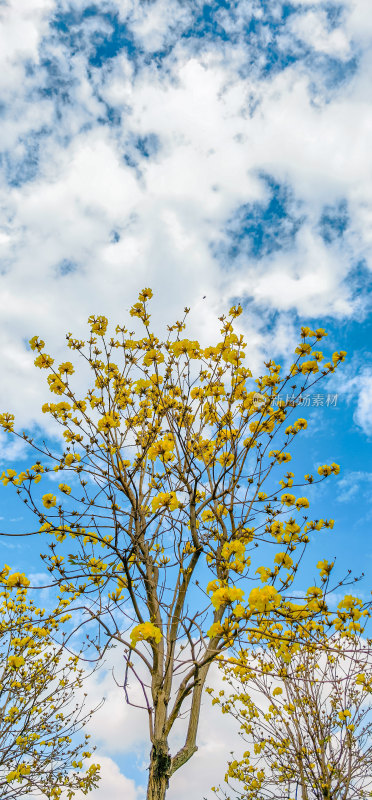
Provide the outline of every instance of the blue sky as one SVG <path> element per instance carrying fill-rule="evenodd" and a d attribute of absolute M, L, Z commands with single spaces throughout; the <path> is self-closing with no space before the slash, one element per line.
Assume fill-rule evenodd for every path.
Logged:
<path fill-rule="evenodd" d="M 298 468 L 306 472 L 333 459 L 343 467 L 338 479 L 321 490 L 316 502 L 319 515 L 335 517 L 335 529 L 311 545 L 306 577 L 312 578 L 311 565 L 318 555 L 336 559 L 340 571 L 366 572 L 363 592 L 370 594 L 372 550 L 368 534 L 371 523 L 372 350 L 371 299 L 372 236 L 371 149 L 372 19 L 368 0 L 319 1 L 241 0 L 214 2 L 163 0 L 102 0 L 98 5 L 80 0 L 8 0 L 0 3 L 0 328 L 1 410 L 14 410 L 21 428 L 46 424 L 40 410 L 46 392 L 26 342 L 37 332 L 48 342 L 48 350 L 62 359 L 66 330 L 83 336 L 88 315 L 103 312 L 114 322 L 122 321 L 141 287 L 154 288 L 153 319 L 158 326 L 178 317 L 185 304 L 191 307 L 191 333 L 207 344 L 215 339 L 218 316 L 238 300 L 245 308 L 240 324 L 249 341 L 249 366 L 258 371 L 266 354 L 284 360 L 297 342 L 301 323 L 327 328 L 329 349 L 349 352 L 344 368 L 324 389 L 320 406 L 310 397 L 309 430 L 296 450 Z M 106 783 L 94 794 L 95 800 L 140 799 L 141 771 L 129 752 L 132 741 L 142 754 L 144 724 L 119 702 L 109 674 L 100 678 L 111 698 L 101 719 L 99 745 Z M 187 800 L 190 790 L 207 797 L 218 758 L 222 772 L 232 728 L 222 728 L 219 715 L 210 709 L 201 728 L 198 761 L 177 778 L 168 797 Z M 2 560 L 43 578 L 43 568 L 34 545 L 4 540 Z M 1 528 L 21 531 L 28 524 L 22 508 L 0 490 Z M 25 463 L 26 454 L 0 435 L 0 465 Z M 327 395 L 337 396 L 336 403 L 327 406 Z M 92 693 L 101 691 L 93 681 Z"/>

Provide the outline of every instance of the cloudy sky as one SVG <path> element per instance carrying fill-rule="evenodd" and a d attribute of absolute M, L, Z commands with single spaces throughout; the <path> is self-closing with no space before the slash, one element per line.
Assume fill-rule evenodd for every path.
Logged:
<path fill-rule="evenodd" d="M 13 410 L 21 427 L 39 424 L 46 391 L 27 343 L 35 332 L 48 342 L 48 351 L 62 357 L 67 330 L 84 335 L 87 316 L 98 312 L 122 323 L 142 286 L 154 289 L 153 313 L 156 325 L 178 318 L 185 304 L 191 307 L 191 329 L 204 343 L 214 339 L 217 317 L 238 299 L 245 309 L 241 324 L 249 340 L 249 366 L 258 368 L 266 354 L 284 358 L 297 342 L 300 323 L 327 328 L 330 348 L 349 351 L 341 377 L 328 384 L 321 399 L 311 397 L 307 416 L 313 422 L 298 457 L 309 469 L 330 459 L 343 465 L 337 488 L 320 494 L 320 512 L 336 518 L 336 527 L 321 552 L 338 558 L 340 568 L 371 574 L 370 513 L 368 502 L 372 480 L 368 449 L 372 432 L 372 387 L 370 279 L 372 264 L 372 19 L 369 0 L 214 0 L 102 0 L 96 5 L 84 0 L 0 0 L 0 402 L 1 410 Z M 144 724 L 125 709 L 108 672 L 95 681 L 92 690 L 109 696 L 99 727 L 99 749 L 105 778 L 94 800 L 141 799 L 141 756 L 130 754 L 134 736 L 138 754 L 143 744 Z M 168 800 L 207 796 L 219 765 L 221 778 L 233 735 L 232 723 L 210 709 L 201 727 L 199 753 L 174 781 Z M 8 543 L 3 546 L 2 561 L 42 574 L 42 566 L 31 546 Z M 2 490 L 0 498 L 3 528 L 22 529 L 21 511 Z M 23 459 L 24 453 L 1 436 L 0 463 Z"/>

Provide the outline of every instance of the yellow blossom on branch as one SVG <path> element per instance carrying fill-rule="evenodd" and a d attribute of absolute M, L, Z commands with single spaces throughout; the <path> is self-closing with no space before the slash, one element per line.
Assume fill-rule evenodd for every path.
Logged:
<path fill-rule="evenodd" d="M 162 634 L 159 628 L 151 622 L 149 621 L 135 626 L 130 635 L 131 643 L 134 648 L 138 641 L 152 639 L 157 643 L 159 643 L 162 637 Z"/>

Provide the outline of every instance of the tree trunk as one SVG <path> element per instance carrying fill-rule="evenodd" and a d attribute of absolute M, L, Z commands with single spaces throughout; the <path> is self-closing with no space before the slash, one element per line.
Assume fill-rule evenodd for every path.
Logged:
<path fill-rule="evenodd" d="M 158 743 L 153 745 L 151 752 L 150 759 L 149 776 L 147 794 L 147 800 L 164 800 L 169 783 L 171 759 L 166 743 Z"/>

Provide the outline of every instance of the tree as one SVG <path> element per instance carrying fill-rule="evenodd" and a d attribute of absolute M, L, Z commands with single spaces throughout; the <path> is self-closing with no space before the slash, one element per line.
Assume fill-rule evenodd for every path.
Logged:
<path fill-rule="evenodd" d="M 74 694 L 83 686 L 83 672 L 77 655 L 66 656 L 62 647 L 54 644 L 54 636 L 67 617 L 63 601 L 50 615 L 38 607 L 28 596 L 29 581 L 23 573 L 11 573 L 7 564 L 0 573 L 1 597 L 0 614 L 0 787 L 2 800 L 10 800 L 30 794 L 57 800 L 64 789 L 64 796 L 71 800 L 78 788 L 86 794 L 97 785 L 99 777 L 99 765 L 93 764 L 83 773 L 83 761 L 91 756 L 88 747 L 89 734 L 85 734 L 82 742 L 76 742 L 76 735 L 91 717 L 93 712 L 84 712 L 83 702 L 73 704 Z"/>
<path fill-rule="evenodd" d="M 316 347 L 326 332 L 303 327 L 294 363 L 282 378 L 280 365 L 271 360 L 265 363 L 266 373 L 254 381 L 250 368 L 242 366 L 247 342 L 233 327 L 243 308 L 232 306 L 228 316 L 220 316 L 222 339 L 206 349 L 197 341 L 183 338 L 188 308 L 183 319 L 168 327 L 168 335 L 162 342 L 151 329 L 148 305 L 152 290 L 144 289 L 129 313 L 145 327 L 141 337 L 118 324 L 114 336 L 107 335 L 108 321 L 105 316 L 90 316 L 90 334 L 86 342 L 67 334 L 67 346 L 82 359 L 82 376 L 91 374 L 93 384 L 81 394 L 73 389 L 75 366 L 68 360 L 56 367 L 37 335 L 30 340 L 37 368 L 47 370 L 48 389 L 61 400 L 45 403 L 41 409 L 63 427 L 64 450 L 53 452 L 47 444 L 15 431 L 13 414 L 1 414 L 0 425 L 12 435 L 20 435 L 39 453 L 35 465 L 19 474 L 12 468 L 3 473 L 3 484 L 12 485 L 38 517 L 41 531 L 53 538 L 44 559 L 65 597 L 99 628 L 95 643 L 99 656 L 110 641 L 122 645 L 127 667 L 123 685 L 128 702 L 128 676 L 131 670 L 142 687 L 151 743 L 147 800 L 164 800 L 170 776 L 194 755 L 202 694 L 210 664 L 243 632 L 259 642 L 266 634 L 271 618 L 297 620 L 300 639 L 302 618 L 330 616 L 323 591 L 320 597 L 306 596 L 303 605 L 293 604 L 288 593 L 300 562 L 292 560 L 296 550 L 302 553 L 309 540 L 308 531 L 333 527 L 333 520 L 307 520 L 308 498 L 291 494 L 295 476 L 288 471 L 278 483 L 274 472 L 292 459 L 286 449 L 308 424 L 302 417 L 288 423 L 302 392 L 335 370 L 345 357 L 345 352 L 335 352 L 328 363 Z M 183 746 L 171 756 L 169 742 L 176 723 L 187 709 L 188 723 Z M 268 542 L 277 549 L 273 565 L 254 568 L 258 548 L 269 550 Z M 52 486 L 41 496 L 36 481 L 47 483 L 49 470 L 62 474 L 58 498 Z M 339 472 L 338 464 L 319 466 L 319 482 Z M 312 475 L 305 475 L 305 484 L 317 483 Z M 280 392 L 290 391 L 290 399 L 279 399 Z M 252 588 L 246 600 L 243 586 Z"/>
<path fill-rule="evenodd" d="M 240 733 L 249 746 L 242 759 L 230 761 L 225 780 L 235 797 L 247 800 L 286 800 L 297 797 L 299 787 L 302 800 L 360 800 L 372 796 L 372 720 L 371 716 L 372 670 L 372 640 L 362 643 L 356 635 L 344 637 L 336 632 L 328 638 L 322 630 L 318 635 L 318 642 L 291 651 L 290 658 L 274 641 L 268 649 L 253 655 L 247 651 L 240 653 L 235 664 L 223 665 L 224 676 L 232 690 L 226 698 L 223 690 L 212 700 L 221 706 L 223 712 L 232 714 L 240 723 Z"/>

